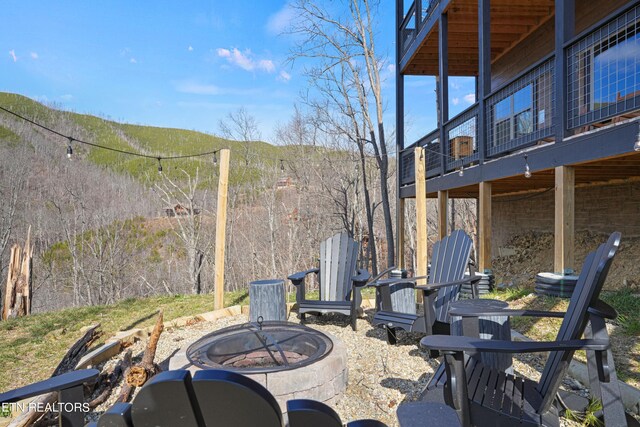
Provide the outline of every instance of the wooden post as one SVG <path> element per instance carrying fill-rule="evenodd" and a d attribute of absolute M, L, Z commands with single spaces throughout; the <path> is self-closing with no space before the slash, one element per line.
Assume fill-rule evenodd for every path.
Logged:
<path fill-rule="evenodd" d="M 416 147 L 414 151 L 415 169 L 416 207 L 416 276 L 423 276 L 427 274 L 427 267 L 428 263 L 427 254 L 427 214 L 426 191 L 425 150 L 421 147 Z M 426 284 L 426 281 L 419 281 L 418 284 Z M 419 299 L 420 300 L 421 293 L 419 293 Z"/>
<path fill-rule="evenodd" d="M 230 149 L 222 149 L 220 152 L 220 167 L 216 219 L 215 263 L 215 267 L 214 286 L 215 292 L 214 309 L 222 309 L 224 305 L 224 270 L 225 250 L 226 228 L 228 180 L 230 159 Z"/>
<path fill-rule="evenodd" d="M 440 240 L 447 236 L 447 231 L 448 197 L 448 191 L 444 190 L 438 192 L 438 235 Z"/>
<path fill-rule="evenodd" d="M 478 218 L 479 226 L 479 271 L 481 272 L 492 267 L 491 258 L 491 223 L 492 219 L 491 210 L 491 182 L 481 182 L 479 185 L 479 202 L 480 214 Z"/>
<path fill-rule="evenodd" d="M 5 297 L 3 309 L 0 318 L 4 320 L 15 317 L 19 317 L 31 314 L 32 296 L 32 265 L 33 247 L 30 241 L 30 226 L 24 248 L 16 244 L 12 245 L 6 285 L 5 288 Z"/>
<path fill-rule="evenodd" d="M 573 167 L 569 166 L 560 166 L 555 168 L 555 227 L 554 272 L 563 273 L 566 269 L 573 268 L 574 264 L 574 205 L 575 171 Z"/>

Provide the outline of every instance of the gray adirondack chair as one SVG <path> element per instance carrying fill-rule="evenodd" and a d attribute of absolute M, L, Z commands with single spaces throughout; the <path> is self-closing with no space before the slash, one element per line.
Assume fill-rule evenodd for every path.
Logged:
<path fill-rule="evenodd" d="M 396 330 L 401 329 L 405 331 L 422 332 L 428 334 L 450 334 L 450 325 L 449 306 L 452 302 L 457 301 L 462 284 L 469 283 L 473 284 L 480 279 L 473 274 L 465 279 L 465 271 L 468 265 L 473 243 L 472 239 L 462 230 L 455 230 L 450 235 L 435 243 L 433 247 L 430 272 L 429 276 L 415 277 L 408 279 L 388 279 L 371 282 L 369 286 L 375 286 L 379 305 L 373 319 L 373 325 L 384 327 L 387 331 L 387 341 L 391 344 L 396 343 Z M 390 293 L 390 286 L 405 283 L 410 283 L 423 293 L 423 313 L 419 314 L 394 311 L 391 306 Z M 427 278 L 427 285 L 421 286 L 415 286 L 417 280 Z M 477 296 L 476 286 L 472 286 L 473 294 Z"/>
<path fill-rule="evenodd" d="M 357 264 L 359 244 L 350 237 L 347 232 L 337 234 L 321 243 L 320 252 L 320 262 L 319 267 L 290 275 L 288 279 L 296 286 L 296 298 L 300 319 L 304 322 L 306 314 L 340 313 L 350 316 L 352 329 L 356 331 L 356 321 L 361 302 L 361 289 L 366 283 L 371 275 L 364 269 L 357 269 Z M 319 300 L 307 300 L 305 294 L 305 280 L 306 276 L 313 273 L 318 276 L 320 291 Z"/>
<path fill-rule="evenodd" d="M 603 402 L 605 423 L 609 426 L 624 426 L 626 421 L 605 322 L 606 318 L 613 319 L 617 316 L 615 310 L 598 299 L 612 261 L 620 242 L 620 232 L 611 235 L 607 242 L 586 257 L 580 276 L 566 313 L 525 310 L 496 309 L 490 310 L 466 309 L 452 309 L 450 314 L 472 319 L 477 323 L 477 316 L 514 316 L 559 317 L 564 319 L 554 342 L 518 342 L 489 340 L 460 336 L 429 336 L 422 339 L 421 344 L 424 348 L 444 352 L 445 368 L 429 382 L 425 400 L 436 400 L 432 394 L 444 394 L 444 401 L 456 410 L 464 426 L 509 426 L 513 425 L 534 426 L 559 426 L 559 415 L 564 408 L 558 393 L 561 383 L 576 350 L 587 350 L 591 393 Z M 550 352 L 539 382 L 505 373 L 483 365 L 470 356 L 465 362 L 464 353 L 473 354 L 485 351 L 511 353 L 540 352 Z"/>
<path fill-rule="evenodd" d="M 70 405 L 76 408 L 84 402 L 84 392 L 83 385 L 89 383 L 94 383 L 98 377 L 100 372 L 95 369 L 86 369 L 84 370 L 72 371 L 32 384 L 16 389 L 5 392 L 0 394 L 0 405 L 17 402 L 32 397 L 52 392 L 57 392 L 59 405 L 62 409 Z M 61 411 L 59 414 L 59 425 L 63 427 L 80 427 L 84 425 L 84 413 L 80 410 L 73 411 Z"/>
<path fill-rule="evenodd" d="M 341 420 L 339 416 L 332 408 L 321 402 L 305 399 L 294 399 L 287 402 L 287 412 L 289 423 L 289 427 L 380 427 L 387 427 L 387 425 L 378 420 L 366 419 L 349 422 L 345 425 Z"/>

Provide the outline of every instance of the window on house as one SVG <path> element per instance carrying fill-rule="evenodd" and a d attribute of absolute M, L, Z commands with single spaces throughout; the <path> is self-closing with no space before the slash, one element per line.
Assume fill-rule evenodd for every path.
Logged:
<path fill-rule="evenodd" d="M 494 131 L 493 146 L 499 146 L 505 144 L 511 140 L 530 133 L 533 131 L 533 93 L 532 85 L 531 83 L 501 101 L 495 104 L 494 109 Z"/>

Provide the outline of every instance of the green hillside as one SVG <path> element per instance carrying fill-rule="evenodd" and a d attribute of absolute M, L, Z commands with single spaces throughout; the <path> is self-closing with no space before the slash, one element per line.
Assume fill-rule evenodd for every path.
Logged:
<path fill-rule="evenodd" d="M 106 146 L 116 149 L 135 152 L 156 157 L 177 156 L 212 151 L 224 148 L 231 149 L 230 183 L 234 185 L 252 181 L 260 177 L 261 166 L 278 166 L 278 160 L 286 155 L 287 148 L 274 146 L 263 141 L 242 142 L 229 140 L 196 131 L 135 125 L 119 123 L 94 116 L 67 112 L 48 107 L 22 95 L 0 92 L 0 106 L 17 113 L 66 135 L 89 142 Z M 156 160 L 122 154 L 80 144 L 76 142 L 73 147 L 76 154 L 86 158 L 96 164 L 110 169 L 118 173 L 128 174 L 145 182 L 153 182 L 159 179 Z M 163 173 L 173 179 L 179 180 L 184 178 L 183 170 L 193 176 L 197 168 L 200 174 L 200 180 L 208 187 L 217 182 L 216 174 L 212 156 L 163 161 Z M 0 139 L 15 140 L 16 136 L 11 130 L 0 127 Z M 51 134 L 51 143 L 60 143 L 62 151 L 65 143 L 59 136 Z M 0 113 L 13 122 L 21 120 L 6 113 Z"/>

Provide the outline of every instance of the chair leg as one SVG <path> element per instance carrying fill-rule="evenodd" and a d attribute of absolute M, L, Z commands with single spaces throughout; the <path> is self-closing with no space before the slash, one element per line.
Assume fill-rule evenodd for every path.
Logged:
<path fill-rule="evenodd" d="M 397 335 L 396 328 L 385 326 L 385 327 L 387 334 L 387 340 L 388 344 L 393 345 L 397 344 Z"/>
<path fill-rule="evenodd" d="M 300 318 L 301 323 L 304 323 L 306 319 L 306 314 L 302 313 L 301 312 L 298 316 L 299 320 Z"/>
<path fill-rule="evenodd" d="M 356 331 L 357 329 L 357 312 L 352 312 L 351 317 L 351 326 L 353 331 Z"/>

